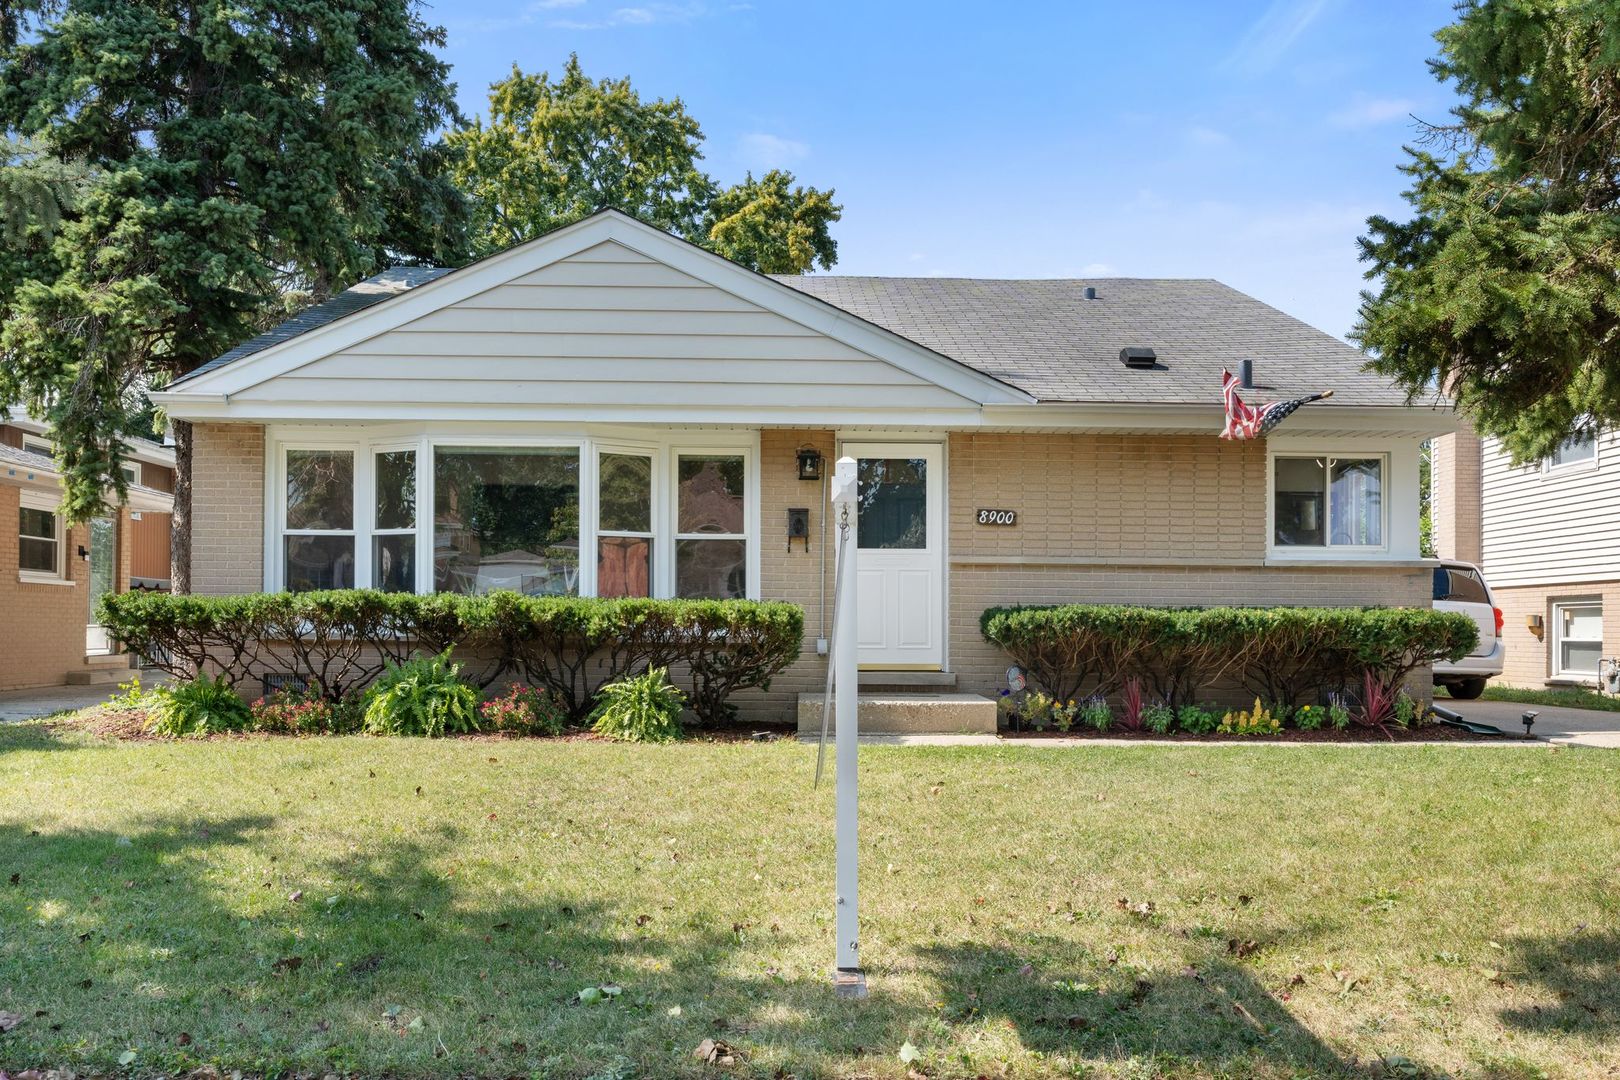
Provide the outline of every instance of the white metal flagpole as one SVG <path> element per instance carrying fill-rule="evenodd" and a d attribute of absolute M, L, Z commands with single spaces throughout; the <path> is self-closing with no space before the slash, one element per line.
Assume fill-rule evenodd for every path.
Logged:
<path fill-rule="evenodd" d="M 839 997 L 865 997 L 867 984 L 858 958 L 857 773 L 858 749 L 858 694 L 856 613 L 857 547 L 854 534 L 857 487 L 857 461 L 845 456 L 837 461 L 831 495 L 835 526 L 839 535 L 834 614 L 833 656 L 835 744 L 835 815 L 836 967 L 833 984 Z"/>

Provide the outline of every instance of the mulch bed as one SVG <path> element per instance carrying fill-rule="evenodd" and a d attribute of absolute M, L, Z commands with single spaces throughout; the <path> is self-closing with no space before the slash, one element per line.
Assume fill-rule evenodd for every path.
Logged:
<path fill-rule="evenodd" d="M 1181 732 L 1158 734 L 1149 731 L 1133 732 L 1115 729 L 1100 733 L 1092 729 L 1068 731 L 1013 731 L 1004 729 L 997 733 L 1000 737 L 1025 740 L 1075 739 L 1165 741 L 1199 744 L 1217 743 L 1238 745 L 1257 742 L 1324 743 L 1452 742 L 1499 741 L 1496 736 L 1477 735 L 1439 722 L 1406 729 L 1390 726 L 1387 732 L 1376 729 L 1353 726 L 1342 731 L 1327 729 L 1308 731 L 1286 729 L 1274 735 L 1237 735 L 1225 734 L 1193 735 Z M 1508 731 L 1506 739 L 1523 739 Z"/>

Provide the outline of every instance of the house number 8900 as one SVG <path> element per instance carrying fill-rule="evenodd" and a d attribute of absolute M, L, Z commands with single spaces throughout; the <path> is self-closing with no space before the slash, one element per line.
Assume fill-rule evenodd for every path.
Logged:
<path fill-rule="evenodd" d="M 977 514 L 977 523 L 981 525 L 1002 526 L 1012 526 L 1016 524 L 1016 511 L 1003 509 L 978 509 Z"/>

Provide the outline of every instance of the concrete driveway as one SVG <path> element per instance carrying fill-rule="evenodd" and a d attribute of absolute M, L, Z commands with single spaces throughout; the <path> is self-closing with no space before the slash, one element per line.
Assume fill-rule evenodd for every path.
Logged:
<path fill-rule="evenodd" d="M 1620 748 L 1620 713 L 1485 700 L 1467 701 L 1450 701 L 1442 699 L 1436 702 L 1458 713 L 1465 719 L 1494 725 L 1511 734 L 1523 734 L 1521 717 L 1526 710 L 1535 710 L 1538 714 L 1532 730 L 1536 737 L 1553 743 L 1614 748 Z"/>

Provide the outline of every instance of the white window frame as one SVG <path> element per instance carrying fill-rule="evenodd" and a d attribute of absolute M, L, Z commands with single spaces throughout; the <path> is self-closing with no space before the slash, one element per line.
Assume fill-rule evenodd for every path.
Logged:
<path fill-rule="evenodd" d="M 1551 613 L 1553 624 L 1552 661 L 1552 677 L 1556 679 L 1595 681 L 1599 674 L 1598 670 L 1585 671 L 1563 668 L 1563 648 L 1566 643 L 1596 643 L 1600 657 L 1603 651 L 1602 625 L 1603 605 L 1601 598 L 1588 597 L 1553 601 Z M 1582 609 L 1595 609 L 1600 633 L 1597 638 L 1566 637 L 1563 631 L 1565 610 Z"/>
<path fill-rule="evenodd" d="M 371 433 L 351 425 L 342 429 L 304 425 L 273 425 L 266 431 L 263 588 L 271 592 L 284 590 L 284 537 L 305 534 L 305 530 L 284 531 L 287 450 L 352 450 L 355 456 L 355 586 L 371 587 L 375 505 L 375 453 L 414 449 L 417 469 L 417 594 L 434 592 L 434 453 L 439 447 L 518 448 L 551 447 L 577 450 L 580 456 L 580 541 L 579 596 L 597 595 L 598 463 L 600 453 L 627 453 L 653 456 L 653 558 L 652 591 L 655 598 L 673 598 L 676 518 L 675 490 L 678 455 L 743 456 L 745 473 L 745 533 L 723 537 L 706 533 L 703 538 L 740 539 L 746 543 L 747 598 L 760 599 L 760 517 L 759 432 L 752 429 L 694 432 L 623 425 L 467 424 L 449 422 L 429 424 L 378 424 Z"/>
<path fill-rule="evenodd" d="M 418 569 L 417 579 L 413 583 L 413 592 L 420 589 L 420 571 L 423 549 L 421 538 L 424 510 L 422 498 L 422 451 L 417 441 L 392 442 L 369 442 L 365 454 L 364 480 L 360 477 L 357 459 L 356 489 L 365 491 L 367 500 L 364 506 L 366 561 L 366 577 L 360 577 L 357 551 L 356 587 L 378 587 L 372 578 L 375 572 L 375 537 L 413 535 L 416 548 L 414 564 Z M 416 475 L 414 517 L 411 528 L 377 526 L 377 505 L 376 472 L 377 458 L 382 454 L 412 452 Z M 357 507 L 356 522 L 362 518 L 361 507 Z M 431 534 L 428 550 L 431 559 Z"/>
<path fill-rule="evenodd" d="M 1582 472 L 1594 470 L 1598 467 L 1601 451 L 1600 431 L 1593 429 L 1587 433 L 1593 448 L 1591 458 L 1555 463 L 1553 453 L 1549 455 L 1541 461 L 1540 471 L 1543 477 L 1562 474 Z"/>
<path fill-rule="evenodd" d="M 1392 549 L 1392 524 L 1391 505 L 1395 488 L 1391 455 L 1388 451 L 1341 448 L 1330 450 L 1312 450 L 1289 448 L 1269 452 L 1267 456 L 1266 509 L 1266 547 L 1273 558 L 1326 559 L 1388 554 Z M 1331 544 L 1332 527 L 1331 490 L 1333 462 L 1341 460 L 1378 460 L 1380 464 L 1380 534 L 1382 542 L 1376 545 Z M 1323 514 L 1322 531 L 1329 541 L 1319 545 L 1280 545 L 1276 543 L 1276 467 L 1278 461 L 1289 459 L 1321 460 L 1324 464 Z"/>
<path fill-rule="evenodd" d="M 20 491 L 19 496 L 19 509 L 33 509 L 50 513 L 54 524 L 56 552 L 55 567 L 53 571 L 42 571 L 22 568 L 19 545 L 18 562 L 19 581 L 23 583 L 62 585 L 72 585 L 73 581 L 67 575 L 67 557 L 68 535 L 59 497 L 30 491 Z M 22 537 L 19 520 L 17 524 L 19 543 Z M 33 539 L 46 539 L 42 537 L 29 537 Z"/>
<path fill-rule="evenodd" d="M 669 494 L 660 480 L 664 467 L 664 455 L 657 445 L 596 441 L 592 452 L 591 469 L 590 525 L 592 530 L 591 553 L 593 592 L 599 590 L 600 538 L 644 538 L 650 541 L 651 571 L 649 575 L 649 594 L 654 597 L 667 595 L 661 582 L 666 562 L 673 559 L 673 545 L 666 560 L 663 538 L 670 534 L 665 522 L 666 515 L 662 502 Z M 599 489 L 601 459 L 604 455 L 642 457 L 648 459 L 650 495 L 649 518 L 650 531 L 645 532 L 602 528 Z M 586 517 L 585 509 L 586 499 L 582 489 L 582 519 Z"/>
<path fill-rule="evenodd" d="M 667 486 L 669 507 L 668 580 L 666 596 L 675 597 L 675 563 L 677 542 L 684 540 L 724 540 L 743 541 L 745 553 L 745 598 L 757 598 L 759 586 L 757 576 L 759 572 L 757 511 L 758 503 L 757 456 L 740 448 L 716 445 L 679 445 L 672 447 L 667 468 Z M 679 463 L 682 457 L 740 457 L 744 460 L 744 532 L 739 534 L 705 533 L 683 533 L 678 531 Z"/>
<path fill-rule="evenodd" d="M 139 461 L 127 460 L 120 464 L 121 471 L 125 474 L 127 483 L 133 486 L 141 486 L 142 478 L 142 466 Z"/>
<path fill-rule="evenodd" d="M 348 536 L 353 540 L 354 583 L 370 582 L 369 532 L 360 528 L 370 497 L 370 464 L 366 444 L 349 441 L 297 441 L 279 445 L 276 456 L 275 527 L 274 558 L 267 558 L 267 577 L 273 564 L 276 583 L 275 591 L 285 591 L 286 538 L 297 536 Z M 287 529 L 287 459 L 290 453 L 298 451 L 328 453 L 351 453 L 353 472 L 353 500 L 350 529 L 345 530 Z"/>

